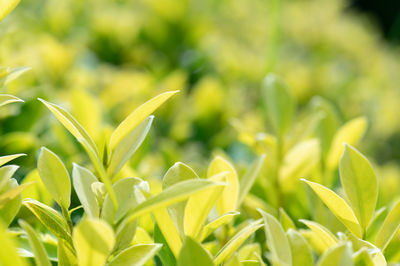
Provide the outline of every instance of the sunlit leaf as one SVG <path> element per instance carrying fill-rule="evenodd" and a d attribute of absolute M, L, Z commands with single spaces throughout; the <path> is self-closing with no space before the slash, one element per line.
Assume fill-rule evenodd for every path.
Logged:
<path fill-rule="evenodd" d="M 4 94 L 0 94 L 0 107 L 11 103 L 20 102 L 24 102 L 24 101 L 12 95 Z"/>
<path fill-rule="evenodd" d="M 327 250 L 318 262 L 318 266 L 330 266 L 334 265 L 339 266 L 352 266 L 353 264 L 353 260 L 351 254 L 351 250 L 350 246 L 346 243 L 344 243 L 333 247 Z"/>
<path fill-rule="evenodd" d="M 17 252 L 17 241 L 9 234 L 6 231 L 3 225 L 1 223 L 0 228 L 0 237 L 1 241 L 0 256 L 0 265 L 9 266 L 7 265 L 18 266 L 26 266 L 31 264 L 27 264 L 23 258 L 21 258 Z"/>
<path fill-rule="evenodd" d="M 235 216 L 240 214 L 239 212 L 233 211 L 234 212 L 229 212 L 221 216 L 210 222 L 206 225 L 203 227 L 202 232 L 198 240 L 201 241 L 203 240 L 212 233 L 218 228 L 223 225 L 230 223 Z"/>
<path fill-rule="evenodd" d="M 266 156 L 267 155 L 263 154 L 252 163 L 252 164 L 244 175 L 240 180 L 239 190 L 238 207 L 242 203 L 244 199 L 249 192 L 251 188 L 256 180 L 260 172 L 265 160 Z"/>
<path fill-rule="evenodd" d="M 153 212 L 154 217 L 157 223 L 158 227 L 162 233 L 163 236 L 174 256 L 177 258 L 181 249 L 182 245 L 182 241 L 179 233 L 169 213 L 166 208 L 161 208 L 154 211 Z"/>
<path fill-rule="evenodd" d="M 177 262 L 177 266 L 184 266 L 188 265 L 197 266 L 214 266 L 214 265 L 211 254 L 201 246 L 201 244 L 195 240 L 189 237 L 186 237 L 186 238 L 183 245 Z"/>
<path fill-rule="evenodd" d="M 285 211 L 283 208 L 280 208 L 279 210 L 279 214 L 280 222 L 284 230 L 285 231 L 287 232 L 290 228 L 295 229 L 296 229 L 296 227 L 293 221 L 290 217 Z"/>
<path fill-rule="evenodd" d="M 2 0 L 0 4 L 0 21 L 4 19 L 18 4 L 21 1 L 19 0 Z"/>
<path fill-rule="evenodd" d="M 385 220 L 378 233 L 375 241 L 375 245 L 381 249 L 384 250 L 388 245 L 400 228 L 400 201 L 398 201 L 390 211 Z"/>
<path fill-rule="evenodd" d="M 156 254 L 162 245 L 160 244 L 142 244 L 138 245 L 134 245 L 124 250 L 119 253 L 109 262 L 108 266 L 124 266 L 128 265 L 135 266 L 142 266 Z"/>
<path fill-rule="evenodd" d="M 0 170 L 0 190 L 3 190 L 4 185 L 8 184 L 7 183 L 17 170 L 18 170 L 19 166 L 13 165 L 6 165 L 8 166 L 1 167 Z"/>
<path fill-rule="evenodd" d="M 7 163 L 13 160 L 22 156 L 26 156 L 26 154 L 20 153 L 22 154 L 17 154 L 2 156 L 0 156 L 0 166 L 2 166 Z"/>
<path fill-rule="evenodd" d="M 321 249 L 324 250 L 328 249 L 334 246 L 338 243 L 338 240 L 328 229 L 321 225 L 315 222 L 304 220 L 299 220 L 303 223 L 313 231 L 318 237 L 321 242 L 322 242 L 323 246 L 321 246 Z"/>
<path fill-rule="evenodd" d="M 307 242 L 307 241 L 301 234 L 294 230 L 290 228 L 286 233 L 290 246 L 291 253 L 292 257 L 292 265 L 312 266 L 313 265 L 313 258 L 311 250 Z"/>
<path fill-rule="evenodd" d="M 91 218 L 98 218 L 100 211 L 99 206 L 97 202 L 96 197 L 92 189 L 92 184 L 98 181 L 96 177 L 87 169 L 80 166 L 76 164 L 73 164 L 73 169 L 72 173 L 73 185 L 80 202 L 84 209 L 86 214 Z"/>

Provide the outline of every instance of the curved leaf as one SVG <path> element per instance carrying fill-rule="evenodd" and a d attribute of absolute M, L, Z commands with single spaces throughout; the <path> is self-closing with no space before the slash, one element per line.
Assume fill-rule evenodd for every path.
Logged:
<path fill-rule="evenodd" d="M 317 266 L 329 266 L 333 265 L 340 266 L 352 266 L 353 264 L 353 260 L 351 254 L 351 250 L 350 246 L 346 243 L 344 243 L 331 248 L 327 250 L 318 262 Z"/>
<path fill-rule="evenodd" d="M 142 266 L 156 254 L 162 245 L 160 244 L 142 244 L 138 245 L 134 245 L 122 251 L 118 254 L 109 262 L 108 266 L 124 266 L 128 265 L 135 266 Z"/>
<path fill-rule="evenodd" d="M 83 207 L 86 214 L 91 218 L 99 218 L 100 209 L 96 199 L 96 196 L 92 189 L 92 184 L 98 181 L 96 177 L 87 169 L 76 164 L 73 164 L 72 177 L 73 181 L 73 185 L 77 195 Z"/>
<path fill-rule="evenodd" d="M 324 251 L 334 246 L 338 243 L 338 239 L 326 228 L 319 224 L 315 222 L 304 220 L 299 220 L 303 223 L 308 227 L 316 234 L 323 245 L 323 246 L 319 247 Z"/>
<path fill-rule="evenodd" d="M 214 266 L 214 265 L 211 254 L 205 249 L 195 240 L 189 237 L 186 237 L 186 238 L 183 245 L 177 262 L 177 266 L 184 266 L 188 265 L 195 266 Z"/>
<path fill-rule="evenodd" d="M 307 242 L 307 241 L 301 234 L 294 230 L 290 228 L 287 232 L 286 234 L 289 241 L 292 257 L 292 265 L 312 266 L 313 265 L 313 258 L 311 250 Z"/>
<path fill-rule="evenodd" d="M 267 155 L 263 154 L 255 160 L 244 175 L 240 180 L 239 190 L 238 207 L 242 203 L 244 199 L 249 192 L 251 188 L 256 180 L 260 172 L 265 160 L 266 156 Z"/>
<path fill-rule="evenodd" d="M 399 200 L 391 210 L 385 219 L 378 233 L 375 241 L 375 245 L 381 249 L 384 250 L 388 245 L 400 228 L 400 202 Z"/>

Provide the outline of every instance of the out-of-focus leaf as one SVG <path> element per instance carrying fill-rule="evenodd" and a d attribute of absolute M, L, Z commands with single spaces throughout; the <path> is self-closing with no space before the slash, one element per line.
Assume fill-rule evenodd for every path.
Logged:
<path fill-rule="evenodd" d="M 119 253 L 109 262 L 108 266 L 124 266 L 128 265 L 135 266 L 142 266 L 156 254 L 162 245 L 160 244 L 142 244 L 138 245 L 134 245 L 124 250 Z"/>
<path fill-rule="evenodd" d="M 12 95 L 4 94 L 0 94 L 0 107 L 11 103 L 20 102 L 24 102 L 24 101 Z"/>
<path fill-rule="evenodd" d="M 364 248 L 358 251 L 353 255 L 354 259 L 354 265 L 357 266 L 375 266 L 371 256 L 366 248 Z"/>
<path fill-rule="evenodd" d="M 371 165 L 367 159 L 355 149 L 349 145 L 345 145 L 345 149 L 340 161 L 339 167 L 340 173 L 340 179 L 348 200 L 349 204 L 357 218 L 358 221 L 364 232 L 369 224 L 374 213 L 378 195 L 378 182 Z"/>
<path fill-rule="evenodd" d="M 230 259 L 230 258 L 238 249 L 244 242 L 250 236 L 256 231 L 263 226 L 261 220 L 258 220 L 251 223 L 242 229 L 233 236 L 219 251 L 216 255 L 214 261 L 215 264 L 218 265 Z"/>
<path fill-rule="evenodd" d="M 27 71 L 31 69 L 30 67 L 12 67 L 14 68 L 8 67 L 0 67 L 0 87 L 2 84 L 6 85 L 10 82 L 14 80 Z M 19 2 L 19 0 L 5 0 L 6 2 L 8 1 L 15 2 Z M 1 3 L 0 6 L 0 21 L 2 20 L 1 15 L 2 11 L 1 10 Z"/>
<path fill-rule="evenodd" d="M 252 164 L 244 175 L 240 180 L 239 190 L 238 207 L 242 203 L 245 197 L 248 193 L 256 180 L 260 172 L 265 160 L 266 156 L 267 155 L 263 154 L 252 163 Z"/>
<path fill-rule="evenodd" d="M 329 151 L 327 155 L 326 162 L 327 168 L 333 170 L 336 168 L 339 162 L 340 158 L 343 153 L 344 149 L 343 143 L 347 143 L 353 146 L 357 145 L 360 139 L 362 138 L 366 131 L 368 123 L 365 117 L 359 117 L 349 121 L 341 127 L 338 130 L 334 137 Z"/>
<path fill-rule="evenodd" d="M 116 128 L 111 137 L 109 146 L 112 151 L 116 148 L 121 141 L 134 129 L 147 117 L 172 96 L 179 91 L 170 91 L 161 94 L 144 103 L 136 109 Z"/>
<path fill-rule="evenodd" d="M 22 156 L 26 156 L 26 154 L 20 153 L 22 154 L 17 154 L 2 156 L 0 156 L 0 166 L 2 166 L 7 163 L 11 161 L 12 160 L 13 160 Z"/>
<path fill-rule="evenodd" d="M 290 246 L 291 253 L 292 257 L 292 265 L 312 266 L 313 265 L 313 258 L 311 250 L 308 244 L 306 239 L 299 233 L 291 228 L 286 233 Z"/>
<path fill-rule="evenodd" d="M 299 220 L 303 223 L 313 231 L 318 237 L 321 242 L 322 242 L 323 246 L 319 247 L 323 250 L 326 250 L 334 246 L 338 243 L 338 239 L 326 228 L 323 226 L 315 222 L 304 220 Z"/>
<path fill-rule="evenodd" d="M 99 218 L 100 209 L 96 199 L 96 195 L 94 193 L 92 189 L 92 184 L 98 181 L 96 177 L 87 169 L 76 164 L 73 164 L 72 177 L 73 181 L 73 185 L 80 202 L 84 209 L 86 214 L 91 218 Z"/>
<path fill-rule="evenodd" d="M 362 235 L 362 230 L 354 213 L 347 203 L 339 196 L 331 190 L 319 184 L 303 179 L 301 180 L 308 184 L 331 211 L 352 233 L 359 237 L 363 236 Z"/>
<path fill-rule="evenodd" d="M 309 175 L 310 171 L 319 163 L 320 159 L 320 153 L 319 142 L 315 139 L 307 140 L 299 143 L 295 146 L 285 155 L 282 166 L 281 165 L 279 176 L 279 181 L 283 190 L 290 192 L 296 190 L 299 183 L 300 178 L 303 178 Z"/>
<path fill-rule="evenodd" d="M 78 266 L 77 261 L 76 255 L 71 244 L 66 241 L 62 239 L 58 239 L 58 251 L 57 249 L 58 264 L 60 266 Z"/>
<path fill-rule="evenodd" d="M 112 152 L 109 167 L 108 165 L 107 171 L 110 177 L 114 177 L 123 166 L 131 157 L 140 146 L 149 132 L 154 116 L 150 116 L 143 121 L 135 128 L 125 136 L 115 148 Z"/>
<path fill-rule="evenodd" d="M 340 266 L 351 266 L 353 265 L 353 261 L 351 253 L 351 249 L 349 245 L 347 243 L 343 243 L 333 247 L 327 250 L 323 255 L 318 262 L 318 266 L 333 266 L 331 265 Z"/>
<path fill-rule="evenodd" d="M 280 222 L 285 232 L 287 232 L 290 228 L 295 229 L 296 229 L 296 227 L 293 221 L 285 211 L 283 208 L 280 208 L 279 211 Z"/>
<path fill-rule="evenodd" d="M 188 265 L 197 266 L 214 266 L 214 265 L 211 254 L 201 246 L 202 245 L 195 240 L 189 237 L 186 237 L 184 243 L 180 252 L 179 257 L 177 262 L 177 266 L 184 266 Z"/>
<path fill-rule="evenodd" d="M 115 242 L 114 234 L 112 228 L 105 222 L 99 219 L 88 218 L 81 221 L 75 228 L 73 234 L 73 240 L 77 255 L 77 258 L 79 266 L 93 266 L 104 265 L 107 259 L 107 258 L 113 247 Z"/>
<path fill-rule="evenodd" d="M 385 249 L 393 238 L 400 228 L 400 201 L 398 201 L 391 210 L 385 219 L 383 224 L 380 229 L 377 235 L 375 242 L 374 242 L 377 247 L 383 250 L 385 250 Z"/>
<path fill-rule="evenodd" d="M 58 238 L 61 238 L 65 240 L 70 243 L 72 243 L 69 226 L 63 218 L 58 212 L 51 208 L 35 200 L 31 199 L 25 199 L 22 204 L 27 207 L 38 219 L 44 226 Z"/>
<path fill-rule="evenodd" d="M 0 205 L 3 205 L 0 208 L 0 219 L 4 224 L 8 226 L 13 220 L 19 211 L 21 206 L 22 199 L 21 194 L 22 190 L 29 186 L 33 184 L 31 183 L 19 186 L 15 179 L 10 179 L 7 184 L 3 189 L 8 190 L 0 195 Z"/>
<path fill-rule="evenodd" d="M 47 253 L 38 235 L 34 229 L 27 223 L 25 221 L 19 220 L 19 224 L 26 232 L 28 236 L 29 243 L 33 251 L 34 255 L 34 259 L 37 265 L 40 266 L 51 266 Z"/>
<path fill-rule="evenodd" d="M 276 133 L 280 137 L 284 135 L 291 126 L 296 106 L 295 101 L 285 84 L 273 74 L 270 74 L 264 79 L 262 89 L 263 98 L 267 113 L 269 119 Z"/>
<path fill-rule="evenodd" d="M 51 151 L 44 147 L 43 147 L 39 155 L 38 162 L 38 170 L 41 178 L 43 182 L 55 201 L 63 208 L 68 209 L 70 205 L 71 185 L 70 178 L 68 172 L 63 163 L 57 155 Z"/>
<path fill-rule="evenodd" d="M 33 183 L 28 183 L 26 184 L 25 184 L 17 186 L 13 186 L 12 188 L 5 192 L 0 195 L 0 208 L 4 208 L 4 206 L 14 199 L 19 196 L 26 187 L 32 184 Z M 17 185 L 16 181 L 15 182 Z"/>
<path fill-rule="evenodd" d="M 269 214 L 261 210 L 259 210 L 262 216 L 264 221 L 264 225 L 267 242 L 268 247 L 271 253 L 271 261 L 275 264 L 292 266 L 292 256 L 289 242 L 283 229 L 279 222 L 276 218 Z"/>
<path fill-rule="evenodd" d="M 0 190 L 3 190 L 3 186 L 7 184 L 7 183 L 17 170 L 18 170 L 19 166 L 13 165 L 6 165 L 8 166 L 1 167 L 0 170 Z"/>
<path fill-rule="evenodd" d="M 1 241 L 0 256 L 0 265 L 9 266 L 7 265 L 18 266 L 25 266 L 29 265 L 21 258 L 17 252 L 17 243 L 13 237 L 8 233 L 2 224 L 0 226 L 0 237 Z"/>
<path fill-rule="evenodd" d="M 37 169 L 36 169 L 32 171 L 22 180 L 22 184 L 32 183 L 33 184 L 27 187 L 26 187 L 22 193 L 22 198 L 32 198 L 44 204 L 49 205 L 53 204 L 53 199 L 51 195 L 48 191 L 39 175 L 39 173 Z"/>
<path fill-rule="evenodd" d="M 207 176 L 209 177 L 213 176 L 222 172 L 226 172 L 226 182 L 227 184 L 222 192 L 221 197 L 217 200 L 216 204 L 216 208 L 219 215 L 223 215 L 224 213 L 236 210 L 238 202 L 239 192 L 239 182 L 237 174 L 235 169 L 232 164 L 223 158 L 218 155 L 210 164 L 208 170 Z"/>
<path fill-rule="evenodd" d="M 199 192 L 214 186 L 224 186 L 226 183 L 215 182 L 208 180 L 198 179 L 193 179 L 191 180 L 183 181 L 176 184 L 164 190 L 160 193 L 148 199 L 144 202 L 138 205 L 128 213 L 127 221 L 133 220 L 140 216 L 153 211 L 159 208 L 166 207 L 186 199 L 190 196 L 197 192 Z"/>
<path fill-rule="evenodd" d="M 212 233 L 218 228 L 223 225 L 230 223 L 234 217 L 235 216 L 241 213 L 234 211 L 233 212 L 229 212 L 217 218 L 209 223 L 203 227 L 202 232 L 199 238 L 198 239 L 199 241 L 203 241 L 204 239 Z"/>

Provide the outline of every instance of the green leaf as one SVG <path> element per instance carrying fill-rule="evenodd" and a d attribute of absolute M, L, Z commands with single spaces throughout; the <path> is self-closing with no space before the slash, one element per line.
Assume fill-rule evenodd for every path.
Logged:
<path fill-rule="evenodd" d="M 162 244 L 162 247 L 158 253 L 158 258 L 162 261 L 162 265 L 169 266 L 176 266 L 176 260 L 167 242 L 164 237 L 164 236 L 159 227 L 158 224 L 155 224 L 154 229 L 154 241 Z"/>
<path fill-rule="evenodd" d="M 8 166 L 1 167 L 0 170 L 0 190 L 3 190 L 4 185 L 6 185 L 17 170 L 18 170 L 19 166 L 13 165 L 6 165 Z"/>
<path fill-rule="evenodd" d="M 0 94 L 0 107 L 11 103 L 20 102 L 24 102 L 24 101 L 12 95 L 4 94 Z"/>
<path fill-rule="evenodd" d="M 91 218 L 98 218 L 99 216 L 100 210 L 99 206 L 97 202 L 96 196 L 92 189 L 92 184 L 98 181 L 96 177 L 87 169 L 76 164 L 73 164 L 72 177 L 73 181 L 73 185 L 80 202 L 84 209 L 86 214 Z"/>
<path fill-rule="evenodd" d="M 27 71 L 31 69 L 30 67 L 0 67 L 0 86 L 2 85 L 6 85 L 10 82 L 14 80 Z M 19 100 L 19 102 L 24 102 L 21 100 Z M 1 8 L 1 3 L 0 5 L 0 10 Z M 1 14 L 1 9 L 0 12 Z M 0 20 L 1 22 L 1 17 Z"/>
<path fill-rule="evenodd" d="M 153 212 L 154 217 L 161 232 L 165 240 L 168 244 L 169 248 L 172 252 L 175 257 L 178 257 L 180 251 L 182 246 L 182 241 L 179 233 L 169 213 L 166 208 L 161 208 L 154 211 Z"/>
<path fill-rule="evenodd" d="M 267 155 L 263 154 L 255 160 L 244 175 L 240 180 L 239 191 L 238 206 L 240 206 L 246 196 L 249 192 L 256 180 L 261 170 L 265 160 L 266 156 Z"/>
<path fill-rule="evenodd" d="M 217 218 L 206 225 L 203 228 L 199 238 L 197 239 L 200 241 L 202 241 L 212 233 L 218 228 L 223 225 L 230 223 L 234 217 L 235 216 L 240 214 L 239 212 L 235 211 L 231 212 L 229 212 Z"/>
<path fill-rule="evenodd" d="M 62 239 L 58 239 L 58 251 L 57 249 L 58 265 L 61 266 L 77 266 L 77 260 L 75 252 L 71 244 L 66 241 Z"/>
<path fill-rule="evenodd" d="M 46 228 L 58 238 L 65 239 L 68 243 L 72 243 L 69 227 L 67 223 L 59 213 L 53 209 L 37 201 L 32 199 L 25 199 L 22 204 L 27 207 L 37 218 Z"/>
<path fill-rule="evenodd" d="M 343 243 L 343 244 L 338 245 L 327 250 L 324 254 L 320 259 L 318 263 L 318 266 L 351 266 L 353 265 L 353 261 L 351 253 L 351 248 L 347 243 Z"/>
<path fill-rule="evenodd" d="M 0 156 L 0 166 L 2 166 L 7 163 L 11 161 L 12 160 L 13 160 L 22 156 L 26 156 L 27 155 L 22 153 L 20 154 L 8 155 L 4 156 Z"/>
<path fill-rule="evenodd" d="M 312 266 L 313 265 L 313 259 L 311 250 L 307 242 L 307 241 L 301 234 L 294 230 L 290 228 L 287 232 L 286 234 L 290 245 L 290 248 L 292 256 L 292 265 Z"/>
<path fill-rule="evenodd" d="M 210 164 L 208 169 L 207 176 L 210 177 L 218 174 L 222 172 L 227 172 L 226 176 L 226 180 L 227 184 L 224 189 L 221 195 L 216 204 L 216 208 L 219 215 L 222 215 L 227 212 L 234 211 L 237 209 L 238 200 L 239 194 L 239 182 L 236 170 L 235 169 L 232 164 L 223 158 L 218 155 Z"/>
<path fill-rule="evenodd" d="M 197 174 L 187 165 L 183 163 L 179 162 L 174 164 L 171 168 L 169 168 L 167 172 L 164 176 L 162 183 L 163 190 L 179 182 L 191 179 L 195 179 L 199 178 Z M 177 229 L 182 237 L 184 236 L 184 215 L 185 211 L 186 201 L 183 201 L 176 204 L 172 205 L 168 207 L 168 211 L 177 228 Z"/>
<path fill-rule="evenodd" d="M 346 201 L 331 190 L 319 184 L 303 179 L 301 180 L 308 184 L 331 211 L 352 233 L 359 237 L 362 237 L 362 230 L 355 215 L 352 210 L 346 202 Z"/>
<path fill-rule="evenodd" d="M 166 207 L 184 200 L 195 193 L 199 192 L 214 186 L 224 186 L 224 183 L 209 181 L 211 180 L 197 179 L 199 180 L 193 179 L 191 180 L 183 181 L 171 186 L 164 190 L 160 193 L 148 199 L 142 203 L 138 205 L 128 213 L 127 221 L 133 220 L 145 214 L 153 211 L 159 208 Z"/>
<path fill-rule="evenodd" d="M 321 225 L 315 222 L 304 220 L 299 220 L 303 223 L 313 231 L 317 236 L 323 245 L 323 246 L 319 247 L 323 250 L 326 250 L 334 246 L 338 243 L 338 240 L 328 229 Z"/>
<path fill-rule="evenodd" d="M 23 189 L 32 184 L 32 183 L 27 184 L 27 186 L 23 185 L 19 186 L 15 179 L 11 179 L 6 183 L 8 183 L 3 189 L 7 190 L 6 192 L 0 195 L 0 205 L 3 205 L 0 208 L 0 220 L 6 225 L 10 225 L 13 220 L 19 211 L 20 209 L 22 200 L 21 193 Z"/>
<path fill-rule="evenodd" d="M 338 129 L 334 137 L 329 151 L 327 155 L 326 162 L 327 168 L 332 171 L 336 168 L 339 162 L 340 158 L 343 153 L 344 149 L 343 143 L 347 143 L 353 146 L 355 146 L 364 135 L 366 131 L 368 123 L 365 117 L 358 117 L 348 122 Z"/>
<path fill-rule="evenodd" d="M 135 128 L 125 136 L 115 148 L 112 152 L 109 167 L 108 165 L 107 172 L 111 178 L 115 176 L 120 170 L 123 166 L 131 157 L 140 146 L 142 144 L 150 129 L 154 116 L 149 116 L 143 121 Z"/>
<path fill-rule="evenodd" d="M 283 208 L 279 208 L 279 212 L 280 222 L 285 232 L 289 230 L 290 228 L 295 229 L 296 229 L 296 227 L 293 221 L 290 217 L 285 211 Z"/>
<path fill-rule="evenodd" d="M 400 201 L 398 201 L 391 210 L 385 219 L 383 224 L 380 229 L 377 235 L 375 242 L 374 242 L 377 247 L 383 250 L 385 250 L 385 249 L 393 238 L 400 228 Z"/>
<path fill-rule="evenodd" d="M 99 219 L 88 218 L 81 221 L 75 228 L 73 234 L 73 240 L 77 255 L 78 263 L 79 266 L 95 266 L 104 265 L 107 259 L 107 258 L 113 247 L 115 242 L 114 234 L 112 228 L 105 222 Z"/>
<path fill-rule="evenodd" d="M 311 139 L 299 143 L 292 148 L 285 156 L 283 160 L 283 163 L 280 169 L 279 176 L 280 187 L 285 191 L 292 192 L 296 190 L 299 184 L 299 180 L 309 175 L 310 173 L 320 161 L 320 150 L 319 141 L 315 139 Z"/>
<path fill-rule="evenodd" d="M 24 266 L 29 265 L 31 264 L 27 264 L 17 252 L 17 243 L 15 239 L 6 230 L 2 224 L 0 224 L 0 239 L 1 243 L 0 254 L 0 265 L 5 266 L 11 265 L 14 266 Z"/>
<path fill-rule="evenodd" d="M 375 265 L 371 256 L 366 248 L 364 248 L 360 250 L 353 255 L 354 259 L 354 265 L 357 266 L 375 266 Z"/>
<path fill-rule="evenodd" d="M 188 265 L 195 266 L 214 266 L 214 265 L 211 254 L 205 249 L 197 241 L 190 237 L 186 237 L 183 245 L 177 262 L 177 266 L 184 266 Z"/>
<path fill-rule="evenodd" d="M 27 184 L 18 185 L 20 186 L 13 185 L 12 188 L 5 192 L 0 195 L 0 209 L 3 208 L 4 208 L 4 206 L 14 199 L 19 196 L 26 187 L 31 185 L 33 183 L 25 183 Z M 15 182 L 17 185 L 16 181 Z"/>
<path fill-rule="evenodd" d="M 371 165 L 367 159 L 355 149 L 349 145 L 345 145 L 345 149 L 340 161 L 339 167 L 340 173 L 340 178 L 342 185 L 347 197 L 348 201 L 362 228 L 365 231 L 370 222 L 375 210 L 378 194 L 378 182 Z"/>
<path fill-rule="evenodd" d="M 123 139 L 134 129 L 147 117 L 172 96 L 179 91 L 170 91 L 161 94 L 144 103 L 136 109 L 116 128 L 111 137 L 109 146 L 111 150 L 114 150 Z"/>
<path fill-rule="evenodd" d="M 19 0 L 2 0 L 0 4 L 0 21 L 4 19 L 18 4 L 21 1 Z"/>
<path fill-rule="evenodd" d="M 271 259 L 274 264 L 276 263 L 283 266 L 286 265 L 292 265 L 292 256 L 290 247 L 288 239 L 282 227 L 278 221 L 275 217 L 259 209 L 264 221 L 264 225 L 267 242 L 268 247 L 271 253 Z"/>
<path fill-rule="evenodd" d="M 70 179 L 68 172 L 63 163 L 57 155 L 51 151 L 44 147 L 42 147 L 38 160 L 38 170 L 41 178 L 47 189 L 52 196 L 55 201 L 63 208 L 68 209 L 70 205 L 71 188 L 71 184 Z"/>
<path fill-rule="evenodd" d="M 263 82 L 262 91 L 263 96 L 268 118 L 271 123 L 273 128 L 278 136 L 281 137 L 286 133 L 291 126 L 293 117 L 295 112 L 296 105 L 295 101 L 285 84 L 278 78 L 274 74 L 270 74 L 266 76 Z"/>
<path fill-rule="evenodd" d="M 78 141 L 85 149 L 88 153 L 90 158 L 98 158 L 98 152 L 96 144 L 93 141 L 86 131 L 70 113 L 56 104 L 51 103 L 39 98 L 38 100 L 42 102 L 56 117 L 59 121 Z"/>
<path fill-rule="evenodd" d="M 139 266 L 143 265 L 155 255 L 161 247 L 161 244 L 141 244 L 139 245 L 135 245 L 128 248 L 124 250 L 119 253 L 109 262 L 108 266 L 124 266 L 128 265 L 135 266 Z"/>
<path fill-rule="evenodd" d="M 233 236 L 219 251 L 216 255 L 214 262 L 217 266 L 218 265 L 230 259 L 231 257 L 239 248 L 246 240 L 249 237 L 256 231 L 260 228 L 262 227 L 262 223 L 261 219 L 251 223 L 242 229 Z"/>
<path fill-rule="evenodd" d="M 39 266 L 51 266 L 47 253 L 43 245 L 40 240 L 39 236 L 36 232 L 29 224 L 22 220 L 19 220 L 19 225 L 25 230 L 28 235 L 29 244 L 31 247 L 35 256 L 34 257 L 35 263 Z"/>
<path fill-rule="evenodd" d="M 195 238 L 198 238 L 202 228 L 210 212 L 220 196 L 224 188 L 225 187 L 220 186 L 212 187 L 208 189 L 191 196 L 188 200 L 185 208 L 184 221 L 184 227 L 185 235 Z M 228 172 L 224 172 L 211 177 L 209 179 L 217 182 L 219 181 L 223 181 L 222 178 L 225 178 Z"/>

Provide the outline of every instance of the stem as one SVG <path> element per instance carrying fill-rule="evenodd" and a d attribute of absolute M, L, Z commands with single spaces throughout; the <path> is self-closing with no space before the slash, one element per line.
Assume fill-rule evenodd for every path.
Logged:
<path fill-rule="evenodd" d="M 70 216 L 68 211 L 65 207 L 61 207 L 63 217 L 64 217 L 67 222 L 68 225 L 72 234 L 73 231 L 73 224 Z"/>

